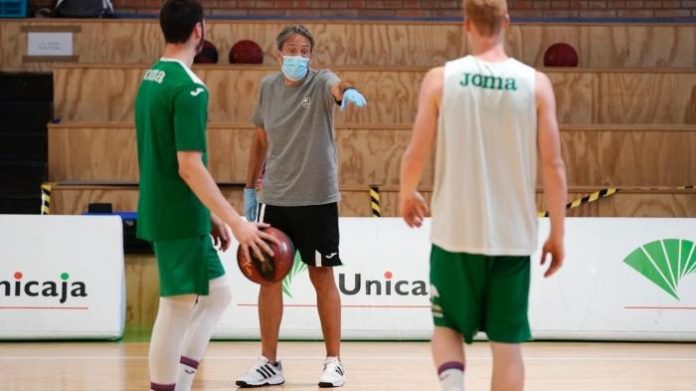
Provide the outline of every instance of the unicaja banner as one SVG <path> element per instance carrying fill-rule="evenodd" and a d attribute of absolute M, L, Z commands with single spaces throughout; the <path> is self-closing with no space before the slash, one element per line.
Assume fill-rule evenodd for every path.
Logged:
<path fill-rule="evenodd" d="M 73 339 L 116 339 L 123 335 L 125 320 L 125 278 L 121 219 L 116 216 L 44 216 L 0 215 L 0 339 Z"/>
<path fill-rule="evenodd" d="M 535 336 L 540 338 L 569 339 L 696 341 L 696 219 L 658 218 L 568 218 L 566 229 L 566 264 L 559 275 L 547 280 L 541 278 L 541 270 L 534 271 L 530 307 L 530 317 Z M 548 230 L 548 220 L 543 218 L 540 227 L 540 240 L 546 237 Z"/>
<path fill-rule="evenodd" d="M 345 339 L 412 339 L 425 338 L 431 329 L 430 309 L 427 280 L 429 248 L 427 244 L 427 231 L 408 230 L 398 218 L 340 218 L 340 256 L 344 266 L 335 267 L 336 281 L 341 294 L 343 335 Z M 321 330 L 316 307 L 316 294 L 309 279 L 307 268 L 296 255 L 294 267 L 283 283 L 283 298 L 285 307 L 281 329 L 281 338 L 310 339 L 321 338 Z M 226 269 L 233 275 L 233 301 L 220 322 L 215 335 L 220 338 L 259 338 L 257 297 L 259 287 L 245 279 L 241 274 L 236 263 L 236 247 L 222 255 Z"/>
<path fill-rule="evenodd" d="M 532 286 L 530 296 L 530 319 L 535 339 L 602 340 L 671 340 L 696 341 L 696 219 L 584 218 L 568 218 L 566 225 L 566 264 L 558 274 L 549 279 L 544 279 L 538 253 L 532 256 Z M 429 219 L 420 230 L 410 229 L 398 218 L 340 218 L 341 245 L 340 253 L 344 266 L 334 268 L 342 302 L 343 339 L 428 339 L 432 331 L 428 280 L 430 243 Z M 281 329 L 281 339 L 321 339 L 321 334 L 316 307 L 316 298 L 305 266 L 296 258 L 294 267 L 283 283 L 284 314 Z M 257 301 L 258 286 L 243 278 L 236 264 L 236 248 L 222 255 L 227 270 L 233 277 L 233 301 L 214 334 L 218 338 L 259 338 Z M 539 249 L 548 234 L 548 219 L 542 218 L 539 225 Z"/>

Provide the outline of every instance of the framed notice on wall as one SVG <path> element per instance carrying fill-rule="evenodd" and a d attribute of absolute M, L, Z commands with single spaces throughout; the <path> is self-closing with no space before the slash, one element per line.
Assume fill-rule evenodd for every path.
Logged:
<path fill-rule="evenodd" d="M 75 53 L 74 48 L 74 36 L 81 31 L 81 26 L 30 26 L 22 26 L 22 31 L 27 33 L 26 53 L 23 57 L 23 62 L 77 62 L 79 58 Z"/>

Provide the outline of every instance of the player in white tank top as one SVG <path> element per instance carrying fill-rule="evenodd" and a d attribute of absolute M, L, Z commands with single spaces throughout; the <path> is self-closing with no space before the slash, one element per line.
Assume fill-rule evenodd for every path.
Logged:
<path fill-rule="evenodd" d="M 535 193 L 537 154 L 540 162 L 546 202 L 551 224 L 551 231 L 542 251 L 542 264 L 550 253 L 551 262 L 544 276 L 551 276 L 561 267 L 564 256 L 563 242 L 566 193 L 565 168 L 560 152 L 560 144 L 553 87 L 547 76 L 507 56 L 504 50 L 504 33 L 509 24 L 506 0 L 466 0 L 466 30 L 472 55 L 450 62 L 444 67 L 434 68 L 425 76 L 420 93 L 418 110 L 411 141 L 402 161 L 399 207 L 400 213 L 410 227 L 420 227 L 428 211 L 427 204 L 417 188 L 434 143 L 436 147 L 435 184 L 432 203 L 432 242 L 448 252 L 490 255 L 531 255 L 536 249 L 537 228 Z M 451 328 L 436 326 L 432 339 L 433 353 L 443 391 L 463 391 L 464 353 L 461 334 Z M 523 390 L 524 368 L 519 344 L 491 343 L 494 358 L 492 388 L 499 390 Z"/>
<path fill-rule="evenodd" d="M 536 73 L 534 69 L 511 58 L 493 63 L 472 55 L 446 63 L 436 142 L 435 184 L 432 201 L 432 242 L 447 251 L 489 255 L 532 255 L 537 244 L 537 226 L 535 196 L 536 168 L 537 114 L 534 102 Z"/>

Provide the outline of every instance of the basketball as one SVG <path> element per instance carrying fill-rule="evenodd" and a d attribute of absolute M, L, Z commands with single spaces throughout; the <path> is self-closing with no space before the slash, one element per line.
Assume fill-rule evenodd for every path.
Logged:
<path fill-rule="evenodd" d="M 544 67 L 577 67 L 579 61 L 577 52 L 572 46 L 566 43 L 556 43 L 548 48 L 544 55 Z"/>
<path fill-rule="evenodd" d="M 202 48 L 201 52 L 196 55 L 194 59 L 194 63 L 211 64 L 216 64 L 218 61 L 218 50 L 212 42 L 205 40 Z"/>
<path fill-rule="evenodd" d="M 274 253 L 274 257 L 269 257 L 264 251 L 264 259 L 260 260 L 252 254 L 252 259 L 248 259 L 243 252 L 241 246 L 238 247 L 237 254 L 237 259 L 239 267 L 243 274 L 250 280 L 256 283 L 263 284 L 270 284 L 279 282 L 285 277 L 292 267 L 295 252 L 295 248 L 291 240 L 285 233 L 278 229 L 271 227 L 262 229 L 264 232 L 276 238 L 281 243 L 278 245 L 270 243 L 269 244 Z"/>
<path fill-rule="evenodd" d="M 263 52 L 260 46 L 256 42 L 249 40 L 242 40 L 235 43 L 230 50 L 229 55 L 229 64 L 263 64 Z"/>

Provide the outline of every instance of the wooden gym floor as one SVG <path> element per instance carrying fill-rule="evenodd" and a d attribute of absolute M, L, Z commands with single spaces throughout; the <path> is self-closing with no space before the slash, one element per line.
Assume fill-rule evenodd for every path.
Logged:
<path fill-rule="evenodd" d="M 696 343 L 586 343 L 536 342 L 524 345 L 527 376 L 526 391 L 669 391 L 696 390 Z M 147 390 L 147 342 L 15 343 L 0 342 L 0 391 L 42 391 Z M 423 342 L 346 342 L 343 346 L 343 359 L 347 372 L 347 383 L 343 391 L 414 391 L 439 390 L 430 359 L 428 343 Z M 200 368 L 194 390 L 235 390 L 234 379 L 252 364 L 259 351 L 259 342 L 216 342 L 210 345 L 205 361 Z M 265 389 L 298 391 L 315 390 L 322 364 L 323 344 L 316 342 L 281 342 L 280 350 L 287 382 L 284 386 Z M 487 390 L 492 362 L 486 343 L 476 343 L 467 348 L 467 390 Z"/>

